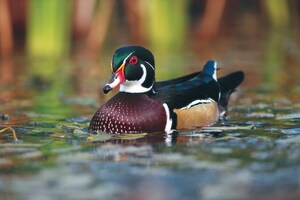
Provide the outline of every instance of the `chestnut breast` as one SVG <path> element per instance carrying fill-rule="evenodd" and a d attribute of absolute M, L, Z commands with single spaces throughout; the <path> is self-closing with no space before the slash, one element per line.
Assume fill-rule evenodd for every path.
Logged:
<path fill-rule="evenodd" d="M 119 92 L 106 103 L 101 107 L 100 107 L 94 115 L 90 123 L 89 129 L 96 131 L 103 131 L 109 133 L 132 133 L 149 132 L 164 131 L 166 125 L 167 117 L 166 112 L 160 99 L 154 97 L 150 97 L 144 94 L 139 94 Z"/>

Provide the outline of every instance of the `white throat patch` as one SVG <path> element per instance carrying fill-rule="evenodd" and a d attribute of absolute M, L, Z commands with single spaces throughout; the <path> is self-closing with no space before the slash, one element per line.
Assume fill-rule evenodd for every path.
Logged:
<path fill-rule="evenodd" d="M 119 90 L 120 92 L 135 93 L 142 93 L 150 91 L 153 86 L 153 84 L 148 88 L 142 86 L 142 85 L 146 79 L 147 75 L 147 71 L 145 66 L 142 64 L 140 65 L 143 70 L 143 74 L 141 78 L 139 80 L 133 81 L 129 81 L 127 80 L 120 85 L 120 89 Z"/>

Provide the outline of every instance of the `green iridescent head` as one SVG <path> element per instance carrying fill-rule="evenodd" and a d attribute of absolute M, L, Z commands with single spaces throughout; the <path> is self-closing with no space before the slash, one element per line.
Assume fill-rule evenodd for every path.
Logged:
<path fill-rule="evenodd" d="M 141 60 L 149 62 L 153 67 L 155 66 L 154 57 L 152 53 L 147 49 L 143 47 L 139 46 L 125 46 L 116 50 L 113 56 L 112 61 L 112 68 L 113 72 L 117 71 L 123 63 L 126 58 L 126 62 L 129 62 L 131 57 L 136 56 Z"/>
<path fill-rule="evenodd" d="M 152 53 L 147 49 L 143 47 L 139 46 L 126 46 L 120 48 L 116 50 L 113 56 L 111 65 L 112 71 L 112 76 L 104 88 L 104 92 L 106 93 L 120 85 L 120 91 L 123 92 L 136 93 L 140 93 L 147 92 L 151 90 L 153 86 L 155 78 L 154 65 L 155 67 L 154 57 Z"/>

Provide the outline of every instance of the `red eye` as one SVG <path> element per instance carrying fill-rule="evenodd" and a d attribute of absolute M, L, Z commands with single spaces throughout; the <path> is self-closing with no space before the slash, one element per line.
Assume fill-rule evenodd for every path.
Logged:
<path fill-rule="evenodd" d="M 134 65 L 138 63 L 138 59 L 137 56 L 132 56 L 129 61 L 129 64 Z"/>

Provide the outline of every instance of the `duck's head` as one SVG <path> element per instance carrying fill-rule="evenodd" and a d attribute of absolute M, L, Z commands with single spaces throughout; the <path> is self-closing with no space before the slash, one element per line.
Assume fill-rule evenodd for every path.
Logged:
<path fill-rule="evenodd" d="M 155 67 L 154 58 L 151 52 L 144 47 L 136 46 L 126 46 L 120 48 L 116 50 L 113 56 L 111 65 L 112 71 L 112 75 L 110 79 L 103 89 L 104 93 L 108 93 L 111 90 L 119 86 L 121 92 L 135 93 L 142 93 L 150 91 L 152 89 L 155 79 L 155 71 L 154 73 Z"/>

